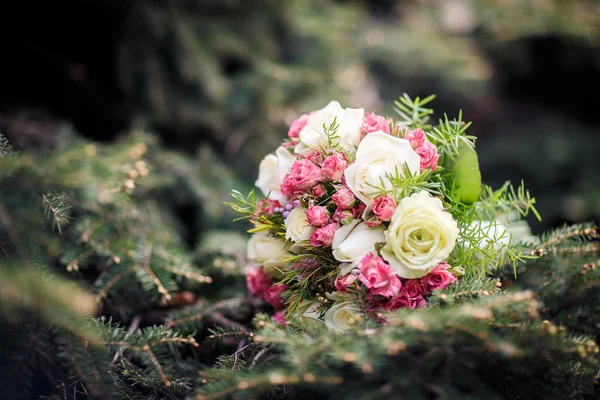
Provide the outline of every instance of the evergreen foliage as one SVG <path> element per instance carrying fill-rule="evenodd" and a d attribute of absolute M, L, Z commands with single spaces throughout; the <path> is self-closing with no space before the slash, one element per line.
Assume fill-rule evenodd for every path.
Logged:
<path fill-rule="evenodd" d="M 356 5 L 337 4 L 333 1 L 297 0 L 282 1 L 271 0 L 215 2 L 211 0 L 169 2 L 133 1 L 123 38 L 120 44 L 118 68 L 121 87 L 130 100 L 148 120 L 167 128 L 178 138 L 178 144 L 195 144 L 199 133 L 221 146 L 242 171 L 249 161 L 256 164 L 260 161 L 265 143 L 276 144 L 281 129 L 294 118 L 294 110 L 311 109 L 343 95 L 348 79 L 337 79 L 354 63 L 358 50 L 346 46 L 356 36 L 360 10 Z M 344 52 L 334 51 L 345 46 Z"/>
<path fill-rule="evenodd" d="M 197 298 L 212 281 L 207 271 L 218 280 L 222 275 L 216 265 L 230 264 L 238 254 L 235 245 L 225 251 L 211 252 L 203 246 L 211 237 L 199 238 L 198 252 L 194 251 L 196 239 L 187 239 L 184 225 L 178 219 L 176 205 L 189 204 L 210 214 L 198 218 L 208 226 L 219 227 L 219 217 L 211 213 L 220 203 L 218 194 L 210 180 L 201 174 L 191 159 L 163 150 L 151 135 L 135 132 L 114 145 L 102 145 L 71 136 L 65 147 L 49 155 L 15 152 L 4 137 L 0 137 L 0 240 L 2 263 L 0 271 L 0 335 L 4 338 L 0 362 L 3 397 L 19 399 L 55 392 L 55 398 L 80 398 L 85 394 L 91 398 L 182 398 L 198 384 L 197 337 L 209 335 L 211 327 L 236 324 L 224 316 L 227 310 L 235 306 L 235 316 L 243 317 L 249 310 L 239 308 L 239 302 L 226 301 L 212 305 L 206 300 Z M 206 315 L 212 319 L 187 331 L 176 324 L 163 324 L 172 310 L 197 315 L 200 304 L 207 306 Z M 199 262 L 211 260 L 213 268 L 201 268 Z M 199 158 L 204 160 L 211 155 L 201 151 Z M 214 289 L 210 297 L 218 299 L 218 291 Z"/>
<path fill-rule="evenodd" d="M 298 319 L 284 328 L 265 315 L 259 315 L 255 322 L 257 329 L 252 338 L 252 347 L 244 350 L 244 367 L 232 368 L 231 363 L 201 372 L 208 383 L 195 399 L 232 398 L 395 398 L 424 399 L 437 398 L 484 399 L 562 399 L 566 398 L 593 399 L 599 394 L 600 350 L 597 344 L 598 336 L 600 273 L 596 267 L 600 245 L 598 234 L 590 224 L 556 230 L 543 237 L 539 245 L 531 246 L 531 252 L 541 257 L 520 266 L 516 281 L 511 268 L 497 272 L 496 276 L 463 278 L 455 285 L 434 295 L 429 309 L 400 311 L 386 317 L 388 324 L 380 329 L 364 327 L 351 333 L 335 334 L 311 319 Z"/>

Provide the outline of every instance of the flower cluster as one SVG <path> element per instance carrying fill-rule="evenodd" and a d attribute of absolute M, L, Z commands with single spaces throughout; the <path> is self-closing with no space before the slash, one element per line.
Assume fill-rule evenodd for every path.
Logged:
<path fill-rule="evenodd" d="M 258 202 L 250 218 L 256 227 L 248 245 L 248 257 L 250 264 L 247 281 L 250 292 L 270 303 L 277 312 L 276 317 L 298 314 L 324 321 L 331 329 L 343 331 L 363 318 L 402 308 L 424 307 L 433 291 L 446 288 L 458 279 L 448 260 L 460 237 L 459 226 L 444 201 L 444 196 L 427 189 L 427 181 L 440 180 L 440 155 L 436 146 L 422 129 L 411 129 L 390 119 L 359 109 L 344 108 L 333 100 L 324 108 L 302 116 L 292 123 L 284 143 L 261 161 L 256 185 L 267 198 Z M 402 186 L 409 179 L 426 181 L 424 185 Z"/>

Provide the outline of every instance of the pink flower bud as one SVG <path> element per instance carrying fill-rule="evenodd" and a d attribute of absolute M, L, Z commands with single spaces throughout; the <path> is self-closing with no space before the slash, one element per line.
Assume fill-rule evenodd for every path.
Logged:
<path fill-rule="evenodd" d="M 282 311 L 278 311 L 273 315 L 273 319 L 281 326 L 285 326 L 286 324 L 285 317 L 285 313 Z"/>
<path fill-rule="evenodd" d="M 319 166 L 321 165 L 324 159 L 324 155 L 323 154 L 320 150 L 316 149 L 311 152 L 306 158 L 316 165 Z"/>
<path fill-rule="evenodd" d="M 294 162 L 289 173 L 284 178 L 281 188 L 282 193 L 287 196 L 292 196 L 297 193 L 301 193 L 315 186 L 323 177 L 321 169 L 308 159 L 302 159 Z"/>
<path fill-rule="evenodd" d="M 426 294 L 430 294 L 434 290 L 444 289 L 457 280 L 457 278 L 451 273 L 447 270 L 452 267 L 444 261 L 437 266 L 427 275 L 423 276 L 420 280 Z"/>
<path fill-rule="evenodd" d="M 324 160 L 321 166 L 323 172 L 326 177 L 332 181 L 339 181 L 344 176 L 344 172 L 347 166 L 347 159 L 345 153 L 335 153 Z"/>
<path fill-rule="evenodd" d="M 359 264 L 359 280 L 369 289 L 370 293 L 387 297 L 391 297 L 395 295 L 400 291 L 402 284 L 399 278 L 390 268 L 381 257 L 379 257 L 373 253 L 370 253 L 363 257 Z"/>
<path fill-rule="evenodd" d="M 326 225 L 329 221 L 329 216 L 326 208 L 322 206 L 312 206 L 307 209 L 306 215 L 308 223 L 313 226 L 320 227 Z"/>
<path fill-rule="evenodd" d="M 357 276 L 353 274 L 347 274 L 347 275 L 340 277 L 335 280 L 335 284 L 336 290 L 343 292 L 347 291 L 347 288 L 352 285 L 357 280 Z"/>
<path fill-rule="evenodd" d="M 340 208 L 337 208 L 332 218 L 333 220 L 338 222 L 343 225 L 346 225 L 352 223 L 355 219 L 351 210 L 344 210 Z"/>
<path fill-rule="evenodd" d="M 327 247 L 332 245 L 333 240 L 335 232 L 339 229 L 339 225 L 336 223 L 332 223 L 325 226 L 319 228 L 314 231 L 311 236 L 310 241 L 311 245 L 315 247 Z"/>
<path fill-rule="evenodd" d="M 366 205 L 363 203 L 359 203 L 352 209 L 353 217 L 356 219 L 361 218 L 366 208 Z"/>
<path fill-rule="evenodd" d="M 429 141 L 425 141 L 422 145 L 416 148 L 415 151 L 420 157 L 420 168 L 421 172 L 429 167 L 433 171 L 437 170 L 439 156 L 436 146 Z"/>
<path fill-rule="evenodd" d="M 354 204 L 355 204 L 355 200 L 354 195 L 351 190 L 346 188 L 342 188 L 335 193 L 332 197 L 332 199 L 339 208 L 344 209 L 351 209 Z"/>
<path fill-rule="evenodd" d="M 403 289 L 398 294 L 391 298 L 389 302 L 384 305 L 385 310 L 393 311 L 401 308 L 408 308 L 412 309 L 425 307 L 426 303 L 425 299 L 422 296 L 414 299 L 409 296 Z"/>
<path fill-rule="evenodd" d="M 246 280 L 247 286 L 251 294 L 262 297 L 272 284 L 271 280 L 264 272 L 261 267 L 253 268 L 246 274 Z"/>
<path fill-rule="evenodd" d="M 390 121 L 384 117 L 376 114 L 371 113 L 367 113 L 363 121 L 361 128 L 361 132 L 363 136 L 367 134 L 372 132 L 381 131 L 388 134 L 390 133 Z"/>
<path fill-rule="evenodd" d="M 289 138 L 298 138 L 299 134 L 302 129 L 306 124 L 308 120 L 308 115 L 304 114 L 297 119 L 292 122 L 289 129 L 288 134 Z"/>
<path fill-rule="evenodd" d="M 373 213 L 379 220 L 384 221 L 390 221 L 397 207 L 397 203 L 395 201 L 390 195 L 385 195 L 374 199 L 370 205 L 370 207 Z"/>
<path fill-rule="evenodd" d="M 406 279 L 403 283 L 403 291 L 412 299 L 417 299 L 423 297 L 425 291 L 421 283 L 420 279 Z"/>
<path fill-rule="evenodd" d="M 405 134 L 404 139 L 408 140 L 413 148 L 414 149 L 423 145 L 426 139 L 426 135 L 425 132 L 420 129 L 416 129 L 418 130 L 411 131 Z"/>
<path fill-rule="evenodd" d="M 283 308 L 284 304 L 283 298 L 281 296 L 284 291 L 287 290 L 287 285 L 279 283 L 281 284 L 275 284 L 268 288 L 264 295 L 264 299 L 269 303 L 277 310 Z"/>
<path fill-rule="evenodd" d="M 325 189 L 324 191 L 323 185 L 319 184 L 320 185 L 315 186 L 313 190 L 313 194 L 318 197 L 322 197 L 325 193 Z"/>
<path fill-rule="evenodd" d="M 276 212 L 275 210 L 282 207 L 280 203 L 276 200 L 262 199 L 258 201 L 255 212 L 254 211 L 253 219 L 257 219 L 260 214 L 265 214 L 268 216 L 273 216 Z"/>

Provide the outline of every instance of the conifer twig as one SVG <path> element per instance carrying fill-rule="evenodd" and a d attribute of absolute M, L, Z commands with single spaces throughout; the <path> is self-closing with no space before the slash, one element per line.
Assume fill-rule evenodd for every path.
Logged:
<path fill-rule="evenodd" d="M 172 386 L 172 382 L 168 379 L 168 377 L 161 366 L 160 365 L 155 355 L 149 347 L 144 346 L 144 348 L 143 349 L 150 359 L 152 363 L 155 367 L 163 383 L 166 387 L 168 387 Z"/>
<path fill-rule="evenodd" d="M 203 283 L 212 283 L 212 278 L 209 276 L 203 275 L 196 272 L 191 271 L 187 271 L 173 266 L 165 266 L 164 269 L 170 272 L 175 275 L 183 276 L 187 279 L 192 279 L 198 282 Z"/>
<path fill-rule="evenodd" d="M 227 307 L 232 304 L 237 304 L 241 301 L 238 299 L 228 299 L 216 303 L 210 306 L 203 310 L 199 310 L 198 313 L 185 317 L 169 321 L 166 325 L 172 327 L 188 322 L 202 320 L 206 315 L 210 313 L 221 309 Z"/>
<path fill-rule="evenodd" d="M 152 254 L 152 245 L 148 245 L 145 252 L 144 263 L 141 265 L 148 274 L 155 284 L 159 293 L 160 293 L 162 297 L 161 301 L 166 303 L 171 300 L 171 296 L 165 288 L 162 283 L 155 274 L 150 267 L 150 262 Z"/>
<path fill-rule="evenodd" d="M 109 290 L 121 279 L 125 276 L 135 271 L 138 266 L 134 265 L 122 271 L 117 274 L 106 283 L 99 292 L 96 297 L 96 302 L 99 303 L 103 298 L 107 296 Z"/>

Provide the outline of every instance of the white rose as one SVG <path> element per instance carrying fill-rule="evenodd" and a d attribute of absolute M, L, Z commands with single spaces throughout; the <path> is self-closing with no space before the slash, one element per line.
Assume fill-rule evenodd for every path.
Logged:
<path fill-rule="evenodd" d="M 443 210 L 442 202 L 425 191 L 421 191 L 401 200 L 385 233 L 386 243 L 381 250 L 381 256 L 387 261 L 394 272 L 404 278 L 418 278 L 427 274 L 450 254 L 454 247 L 459 236 L 459 229 L 451 214 Z"/>
<path fill-rule="evenodd" d="M 327 327 L 337 332 L 342 333 L 356 324 L 362 315 L 360 308 L 353 302 L 348 300 L 334 303 L 334 304 L 324 315 L 324 321 Z"/>
<path fill-rule="evenodd" d="M 295 151 L 305 156 L 315 149 L 327 148 L 329 144 L 328 138 L 324 131 L 324 125 L 327 129 L 333 123 L 334 119 L 339 126 L 336 133 L 339 139 L 335 144 L 337 148 L 345 151 L 349 153 L 354 154 L 359 143 L 361 134 L 360 130 L 364 117 L 364 109 L 345 109 L 336 101 L 330 101 L 324 108 L 314 112 L 309 116 L 306 124 L 299 133 L 300 144 L 297 146 Z"/>
<path fill-rule="evenodd" d="M 287 197 L 281 193 L 280 187 L 286 174 L 290 171 L 291 167 L 296 160 L 296 156 L 287 149 L 281 146 L 274 152 L 276 153 L 267 155 L 261 162 L 259 166 L 259 175 L 255 185 L 262 191 L 265 196 L 269 195 L 269 199 L 279 201 L 283 206 L 287 201 Z"/>
<path fill-rule="evenodd" d="M 379 188 L 383 185 L 385 189 L 390 189 L 392 186 L 385 174 L 395 175 L 396 171 L 402 173 L 406 162 L 412 175 L 420 172 L 420 158 L 407 140 L 395 137 L 380 131 L 376 131 L 367 135 L 359 144 L 355 162 L 345 170 L 346 185 L 363 203 L 368 204 L 377 190 L 374 188 Z"/>
<path fill-rule="evenodd" d="M 343 263 L 353 263 L 359 260 L 367 254 L 375 250 L 375 244 L 381 242 L 385 242 L 384 228 L 380 226 L 374 228 L 370 228 L 364 223 L 359 220 L 355 220 L 351 223 L 343 226 L 335 232 L 332 244 L 333 254 L 335 259 Z"/>
<path fill-rule="evenodd" d="M 272 278 L 276 277 L 280 274 L 280 270 L 278 268 L 283 266 L 287 263 L 282 258 L 289 253 L 289 244 L 283 240 L 269 236 L 266 231 L 260 231 L 253 234 L 248 242 L 247 249 L 247 255 L 249 260 L 263 266 L 264 272 Z"/>
<path fill-rule="evenodd" d="M 293 209 L 285 220 L 285 224 L 286 230 L 285 238 L 294 242 L 304 241 L 309 240 L 310 237 L 315 228 L 308 223 L 306 215 L 306 209 L 299 207 Z"/>

